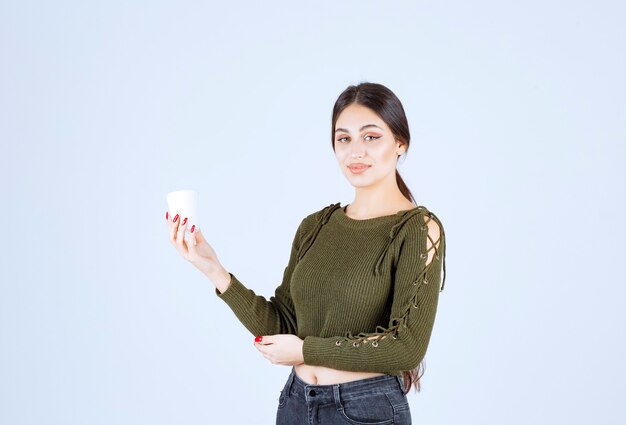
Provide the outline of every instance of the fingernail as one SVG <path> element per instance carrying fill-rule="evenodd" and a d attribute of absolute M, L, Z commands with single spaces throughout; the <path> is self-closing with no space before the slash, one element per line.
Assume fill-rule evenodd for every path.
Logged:
<path fill-rule="evenodd" d="M 179 214 L 175 214 L 177 215 L 175 216 L 173 222 L 176 222 L 178 220 L 179 216 Z"/>
<path fill-rule="evenodd" d="M 166 220 L 170 219 L 169 218 L 169 215 L 167 211 L 166 212 Z"/>
<path fill-rule="evenodd" d="M 256 336 L 255 341 L 256 342 L 262 342 L 262 336 Z"/>
<path fill-rule="evenodd" d="M 191 229 L 191 233 L 193 233 L 195 228 L 195 225 L 192 225 Z"/>
<path fill-rule="evenodd" d="M 186 216 L 182 223 L 182 225 L 185 225 L 187 221 L 187 217 Z"/>

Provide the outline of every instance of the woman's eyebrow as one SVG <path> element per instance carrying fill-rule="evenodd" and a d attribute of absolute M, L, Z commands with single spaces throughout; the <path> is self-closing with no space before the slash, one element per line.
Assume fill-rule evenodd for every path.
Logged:
<path fill-rule="evenodd" d="M 359 131 L 363 131 L 365 128 L 372 127 L 376 127 L 380 129 L 381 131 L 385 131 L 382 128 L 374 124 L 369 124 L 362 126 L 359 130 Z M 335 131 L 335 133 L 341 131 L 349 133 L 350 132 L 346 129 L 342 128 L 337 128 Z"/>

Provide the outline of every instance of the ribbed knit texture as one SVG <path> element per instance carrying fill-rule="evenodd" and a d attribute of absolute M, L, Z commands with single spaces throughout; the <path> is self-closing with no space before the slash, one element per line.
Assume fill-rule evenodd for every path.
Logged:
<path fill-rule="evenodd" d="M 254 335 L 294 334 L 304 340 L 303 351 L 304 363 L 349 371 L 380 372 L 398 376 L 417 367 L 425 355 L 435 320 L 439 292 L 443 290 L 445 279 L 445 232 L 439 219 L 423 205 L 391 215 L 361 220 L 349 218 L 338 202 L 306 216 L 298 227 L 292 245 L 288 264 L 284 270 L 282 282 L 269 300 L 249 289 L 231 273 L 231 284 L 224 293 L 215 290 L 216 295 L 227 303 L 244 326 Z M 440 232 L 438 241 L 429 235 L 427 222 L 432 219 L 438 224 Z M 434 251 L 428 264 L 428 247 Z M 443 263 L 443 282 L 440 278 Z"/>

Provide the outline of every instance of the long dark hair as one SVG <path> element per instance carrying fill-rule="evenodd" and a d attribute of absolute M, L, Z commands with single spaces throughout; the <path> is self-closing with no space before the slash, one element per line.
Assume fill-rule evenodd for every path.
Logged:
<path fill-rule="evenodd" d="M 382 84 L 363 82 L 357 85 L 350 85 L 340 94 L 333 107 L 332 118 L 331 140 L 333 151 L 335 150 L 335 135 L 336 122 L 341 112 L 347 107 L 353 104 L 362 105 L 372 110 L 383 120 L 393 133 L 395 139 L 405 145 L 405 152 L 407 152 L 410 144 L 410 135 L 408 123 L 404 109 L 400 101 L 392 91 Z M 415 385 L 416 391 L 420 391 L 421 386 L 419 381 L 424 372 L 423 359 L 416 369 L 409 371 L 403 371 L 403 376 L 405 388 L 405 393 L 408 393 L 412 385 Z M 401 192 L 409 201 L 416 203 L 411 192 L 396 168 L 396 181 Z"/>

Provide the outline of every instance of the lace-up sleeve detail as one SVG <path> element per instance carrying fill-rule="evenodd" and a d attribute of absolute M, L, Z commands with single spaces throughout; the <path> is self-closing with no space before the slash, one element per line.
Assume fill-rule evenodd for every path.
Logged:
<path fill-rule="evenodd" d="M 297 335 L 297 323 L 295 310 L 290 291 L 290 285 L 291 277 L 297 261 L 297 256 L 300 249 L 302 237 L 308 230 L 309 215 L 302 221 L 297 230 L 292 243 L 290 255 L 288 263 L 284 270 L 281 284 L 276 288 L 274 296 L 270 297 L 269 301 L 264 297 L 247 288 L 230 272 L 231 282 L 227 290 L 222 293 L 216 288 L 215 293 L 221 300 L 225 301 L 243 325 L 254 335 L 292 334 Z"/>
<path fill-rule="evenodd" d="M 342 336 L 326 337 L 308 336 L 304 339 L 303 352 L 304 364 L 324 366 L 340 370 L 377 372 L 408 371 L 416 368 L 425 356 L 435 319 L 440 289 L 441 266 L 443 262 L 444 278 L 445 283 L 445 233 L 440 221 L 432 212 L 424 209 L 401 221 L 402 233 L 399 226 L 392 231 L 391 238 L 404 234 L 393 273 L 394 290 L 392 307 L 388 327 L 377 326 L 375 332 L 354 335 L 349 330 Z M 378 263 L 374 272 L 378 271 Z"/>
<path fill-rule="evenodd" d="M 340 203 L 335 203 L 329 205 L 321 210 L 311 215 L 315 218 L 315 224 L 312 229 L 307 232 L 306 235 L 303 235 L 303 239 L 300 250 L 297 255 L 297 261 L 303 258 L 307 251 L 313 244 L 323 225 L 327 223 L 333 213 L 336 209 L 340 208 Z"/>

